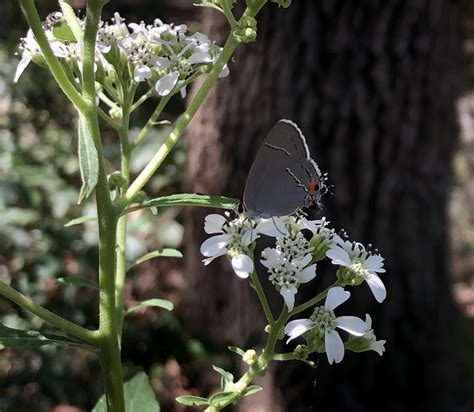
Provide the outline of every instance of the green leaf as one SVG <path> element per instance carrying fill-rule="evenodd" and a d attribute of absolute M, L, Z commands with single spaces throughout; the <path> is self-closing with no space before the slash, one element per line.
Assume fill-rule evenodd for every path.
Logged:
<path fill-rule="evenodd" d="M 225 389 L 227 384 L 230 383 L 234 382 L 234 377 L 232 374 L 232 373 L 226 371 L 221 368 L 217 367 L 218 366 L 213 365 L 213 369 L 221 375 L 221 389 Z"/>
<path fill-rule="evenodd" d="M 80 341 L 71 339 L 65 336 L 50 334 L 44 334 L 37 331 L 29 330 L 23 330 L 10 328 L 4 325 L 0 324 L 0 346 L 9 347 L 13 347 L 23 349 L 34 349 L 45 345 L 52 344 L 59 346 L 81 347 L 83 348 L 90 349 L 94 348 L 90 345 Z"/>
<path fill-rule="evenodd" d="M 171 257 L 182 258 L 183 256 L 181 252 L 175 249 L 169 248 L 165 248 L 160 251 L 153 251 L 148 253 L 132 262 L 128 263 L 127 267 L 127 271 L 128 270 L 135 266 L 153 258 L 158 257 Z"/>
<path fill-rule="evenodd" d="M 199 406 L 208 405 L 209 403 L 208 399 L 206 398 L 201 397 L 197 396 L 186 395 L 184 396 L 180 396 L 176 398 L 176 401 L 187 406 Z"/>
<path fill-rule="evenodd" d="M 159 412 L 160 408 L 152 388 L 151 387 L 147 376 L 144 372 L 140 372 L 129 381 L 124 384 L 125 410 L 127 412 Z M 92 412 L 107 412 L 107 408 L 105 394 L 98 401 L 92 410 Z"/>
<path fill-rule="evenodd" d="M 201 7 L 212 8 L 218 10 L 222 12 L 222 9 L 216 5 L 208 1 L 203 1 L 200 3 L 193 3 L 193 5 L 197 7 Z"/>
<path fill-rule="evenodd" d="M 213 196 L 193 193 L 191 194 L 179 194 L 164 196 L 146 201 L 136 206 L 124 210 L 121 214 L 122 215 L 141 209 L 154 207 L 159 208 L 159 207 L 182 206 L 195 206 L 230 209 L 235 209 L 236 204 L 238 203 L 238 199 L 231 198 L 220 196 Z"/>
<path fill-rule="evenodd" d="M 90 287 L 95 289 L 99 289 L 99 285 L 95 282 L 85 278 L 77 276 L 72 276 L 68 277 L 61 277 L 56 279 L 56 283 L 63 285 L 70 285 L 77 286 Z"/>
<path fill-rule="evenodd" d="M 98 182 L 99 164 L 97 151 L 92 137 L 86 124 L 84 117 L 80 115 L 78 125 L 78 147 L 79 163 L 82 181 L 82 185 L 79 196 L 78 203 L 79 205 L 90 196 Z"/>
<path fill-rule="evenodd" d="M 154 298 L 155 299 L 151 299 L 140 302 L 132 306 L 126 311 L 125 315 L 126 315 L 140 308 L 145 307 L 158 307 L 171 311 L 175 308 L 174 307 L 173 303 L 167 300 L 160 299 Z"/>
<path fill-rule="evenodd" d="M 214 406 L 218 405 L 222 402 L 226 402 L 230 400 L 235 397 L 235 392 L 225 391 L 223 392 L 219 392 L 213 395 L 209 398 L 209 403 Z"/>
<path fill-rule="evenodd" d="M 90 215 L 92 216 L 82 216 L 78 218 L 73 219 L 68 222 L 64 225 L 64 227 L 68 227 L 81 224 L 88 222 L 97 220 L 97 218 L 98 217 Z"/>
<path fill-rule="evenodd" d="M 60 21 L 53 26 L 52 32 L 55 38 L 59 39 L 59 40 L 71 42 L 76 42 L 76 40 L 71 29 L 65 21 Z"/>
<path fill-rule="evenodd" d="M 262 389 L 262 387 L 258 385 L 251 385 L 245 390 L 244 395 L 244 396 L 248 396 L 256 393 L 261 391 Z"/>
<path fill-rule="evenodd" d="M 245 352 L 245 351 L 238 347 L 234 346 L 228 346 L 228 349 L 233 352 L 241 356 L 244 356 Z"/>

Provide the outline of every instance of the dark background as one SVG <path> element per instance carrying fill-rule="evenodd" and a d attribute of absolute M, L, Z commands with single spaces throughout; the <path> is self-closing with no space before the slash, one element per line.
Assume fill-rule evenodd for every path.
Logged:
<path fill-rule="evenodd" d="M 360 316 L 370 312 L 378 338 L 388 340 L 383 358 L 373 353 L 347 354 L 342 364 L 329 366 L 322 355 L 317 370 L 291 362 L 275 367 L 265 376 L 263 393 L 249 398 L 239 409 L 253 411 L 471 411 L 474 405 L 473 304 L 473 204 L 472 93 L 473 5 L 468 1 L 342 1 L 332 0 L 311 2 L 297 1 L 287 10 L 269 4 L 259 16 L 258 42 L 238 48 L 228 78 L 220 80 L 193 122 L 184 143 L 175 149 L 160 178 L 150 183 L 150 195 L 182 190 L 238 197 L 247 172 L 261 139 L 278 118 L 291 118 L 301 127 L 322 170 L 329 173 L 334 195 L 325 197 L 323 211 L 336 229 L 345 228 L 353 239 L 375 245 L 386 259 L 388 299 L 379 306 L 364 286 L 356 289 L 346 311 Z M 12 88 L 13 52 L 26 27 L 15 2 L 1 2 L 2 77 L 5 87 L 0 112 L 2 155 L 0 188 L 3 208 L 16 208 L 3 225 L 0 275 L 47 307 L 89 327 L 97 323 L 97 301 L 94 292 L 57 287 L 55 276 L 80 273 L 95 278 L 95 228 L 65 229 L 62 223 L 81 214 L 74 203 L 79 183 L 74 151 L 74 115 L 43 68 L 29 66 L 18 85 Z M 123 352 L 126 379 L 141 369 L 147 372 L 164 410 L 180 410 L 171 399 L 185 393 L 205 395 L 219 384 L 210 364 L 240 370 L 225 350 L 226 344 L 259 345 L 263 323 L 251 289 L 232 274 L 225 258 L 203 268 L 198 248 L 204 239 L 203 218 L 208 211 L 188 209 L 183 212 L 169 210 L 157 218 L 143 213 L 131 222 L 132 251 L 180 244 L 185 254 L 184 261 L 151 262 L 140 267 L 128 279 L 125 305 L 161 294 L 175 302 L 178 311 L 171 315 L 150 309 L 132 316 L 125 324 Z M 63 349 L 47 348 L 38 353 L 5 349 L 0 354 L 0 410 L 89 410 L 101 393 L 97 360 L 91 354 Z M 107 18 L 117 9 L 128 21 L 161 19 L 178 23 L 185 22 L 222 43 L 229 29 L 217 12 L 194 9 L 188 1 L 137 1 L 113 1 L 106 6 Z M 8 326 L 39 328 L 42 324 L 2 300 L 0 310 Z M 117 160 L 117 139 L 110 130 L 103 128 L 110 171 Z M 184 106 L 177 98 L 165 116 L 173 119 Z M 41 2 L 41 17 L 56 9 L 55 2 Z M 133 127 L 145 121 L 151 107 L 145 107 Z M 330 279 L 321 269 L 320 283 Z"/>

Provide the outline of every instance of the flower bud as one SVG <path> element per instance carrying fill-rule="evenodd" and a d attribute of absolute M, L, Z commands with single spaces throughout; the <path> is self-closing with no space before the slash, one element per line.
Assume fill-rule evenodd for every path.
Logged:
<path fill-rule="evenodd" d="M 246 43 L 255 41 L 257 34 L 257 22 L 255 18 L 250 16 L 244 16 L 238 21 L 233 34 L 234 36 L 239 42 Z"/>
<path fill-rule="evenodd" d="M 110 190 L 114 190 L 118 188 L 123 187 L 127 182 L 127 180 L 120 171 L 117 171 L 112 173 L 107 177 Z"/>
<path fill-rule="evenodd" d="M 243 356 L 242 360 L 250 366 L 254 364 L 257 361 L 258 357 L 256 351 L 253 349 L 249 349 L 251 350 L 247 350 Z"/>

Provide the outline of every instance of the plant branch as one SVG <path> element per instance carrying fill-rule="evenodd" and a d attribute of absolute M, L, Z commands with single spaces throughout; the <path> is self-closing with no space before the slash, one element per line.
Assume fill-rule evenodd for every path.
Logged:
<path fill-rule="evenodd" d="M 32 301 L 32 300 L 14 289 L 1 280 L 0 283 L 0 294 L 4 296 L 19 306 L 39 317 L 50 324 L 67 333 L 81 340 L 96 346 L 98 342 L 98 336 L 97 331 L 92 331 L 84 328 L 57 315 Z"/>
<path fill-rule="evenodd" d="M 120 207 L 123 208 L 131 202 L 159 167 L 187 127 L 218 77 L 222 69 L 229 59 L 239 43 L 232 34 L 230 35 L 216 63 L 211 71 L 190 103 L 187 109 L 178 119 L 173 130 L 160 148 L 155 154 L 147 166 L 142 171 L 129 188 L 121 200 Z"/>

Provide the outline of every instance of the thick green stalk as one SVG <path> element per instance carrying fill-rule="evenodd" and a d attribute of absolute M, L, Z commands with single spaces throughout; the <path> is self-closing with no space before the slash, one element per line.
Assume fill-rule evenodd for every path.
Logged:
<path fill-rule="evenodd" d="M 232 34 L 230 35 L 217 62 L 190 103 L 187 109 L 178 119 L 173 130 L 160 148 L 155 154 L 149 163 L 130 186 L 120 202 L 120 207 L 124 208 L 131 202 L 156 171 L 183 133 L 205 98 L 216 81 L 222 69 L 229 59 L 239 43 Z"/>
<path fill-rule="evenodd" d="M 123 378 L 117 329 L 115 293 L 115 258 L 116 234 L 118 217 L 110 198 L 109 189 L 104 166 L 104 160 L 98 120 L 97 108 L 95 103 L 96 97 L 94 69 L 95 51 L 95 44 L 102 7 L 102 2 L 91 0 L 87 2 L 86 22 L 83 49 L 83 97 L 89 107 L 85 114 L 86 125 L 93 139 L 98 153 L 99 163 L 99 176 L 96 188 L 96 196 L 99 231 L 99 255 L 100 319 L 99 334 L 100 359 L 108 408 L 109 412 L 124 412 Z"/>
<path fill-rule="evenodd" d="M 50 70 L 53 76 L 60 87 L 79 112 L 84 113 L 87 109 L 87 104 L 71 82 L 68 77 L 56 56 L 54 54 L 50 46 L 42 27 L 42 24 L 37 11 L 33 0 L 20 0 L 23 11 L 30 26 L 34 34 L 39 47 Z"/>
<path fill-rule="evenodd" d="M 32 313 L 61 330 L 79 339 L 89 343 L 95 346 L 97 345 L 98 336 L 97 332 L 86 329 L 59 316 L 32 301 L 29 297 L 25 296 L 0 280 L 0 294 L 4 296 L 24 309 Z"/>

